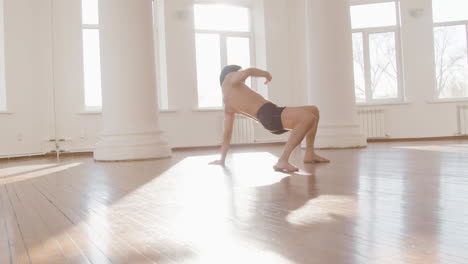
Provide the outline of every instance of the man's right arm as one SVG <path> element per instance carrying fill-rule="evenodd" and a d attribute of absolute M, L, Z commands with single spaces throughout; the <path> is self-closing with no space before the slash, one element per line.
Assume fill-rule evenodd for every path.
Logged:
<path fill-rule="evenodd" d="M 263 77 L 266 79 L 265 84 L 268 84 L 272 79 L 272 77 L 270 73 L 266 71 L 260 69 L 254 68 L 249 68 L 244 70 L 236 72 L 232 78 L 232 82 L 239 82 L 244 83 L 247 78 L 251 76 L 254 77 Z"/>

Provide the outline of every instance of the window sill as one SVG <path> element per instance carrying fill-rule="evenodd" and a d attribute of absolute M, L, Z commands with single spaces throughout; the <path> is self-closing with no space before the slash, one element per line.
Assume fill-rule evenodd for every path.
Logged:
<path fill-rule="evenodd" d="M 159 109 L 159 112 L 162 113 L 174 113 L 178 112 L 178 109 L 172 108 L 168 108 L 170 109 Z"/>
<path fill-rule="evenodd" d="M 192 110 L 195 112 L 223 112 L 224 110 L 224 108 L 196 108 Z"/>
<path fill-rule="evenodd" d="M 102 110 L 84 110 L 78 113 L 81 115 L 98 115 L 102 114 Z"/>
<path fill-rule="evenodd" d="M 79 112 L 79 114 L 84 115 L 98 115 L 102 114 L 102 110 L 82 110 L 84 111 Z M 159 112 L 162 113 L 174 113 L 179 111 L 176 109 L 160 109 Z"/>
<path fill-rule="evenodd" d="M 447 99 L 434 99 L 426 102 L 429 104 L 433 104 L 450 103 L 468 103 L 468 98 L 451 98 Z"/>
<path fill-rule="evenodd" d="M 7 111 L 6 110 L 4 111 L 5 110 L 0 110 L 0 115 L 11 115 L 15 113 Z"/>
<path fill-rule="evenodd" d="M 380 102 L 362 103 L 356 103 L 356 106 L 359 107 L 363 107 L 380 106 L 384 106 L 401 105 L 407 105 L 413 103 L 410 101 L 396 101 L 394 102 Z"/>

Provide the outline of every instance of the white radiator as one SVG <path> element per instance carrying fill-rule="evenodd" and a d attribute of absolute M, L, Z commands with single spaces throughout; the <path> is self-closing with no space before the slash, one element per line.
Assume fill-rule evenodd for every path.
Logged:
<path fill-rule="evenodd" d="M 457 106 L 458 124 L 458 133 L 461 135 L 468 135 L 468 105 L 459 105 Z"/>
<path fill-rule="evenodd" d="M 231 144 L 243 144 L 254 143 L 254 121 L 251 119 L 240 115 L 236 115 L 231 142 Z"/>
<path fill-rule="evenodd" d="M 368 109 L 364 110 L 358 110 L 358 116 L 361 127 L 367 138 L 382 138 L 386 137 L 385 128 L 385 117 L 383 109 Z"/>

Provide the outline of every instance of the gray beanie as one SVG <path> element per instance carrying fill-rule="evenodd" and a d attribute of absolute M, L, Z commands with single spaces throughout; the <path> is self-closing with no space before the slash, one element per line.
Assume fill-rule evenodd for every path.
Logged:
<path fill-rule="evenodd" d="M 227 65 L 229 66 L 225 66 L 221 72 L 220 77 L 220 84 L 221 86 L 227 74 L 231 73 L 232 72 L 236 72 L 242 68 L 243 67 L 241 67 L 237 65 Z"/>

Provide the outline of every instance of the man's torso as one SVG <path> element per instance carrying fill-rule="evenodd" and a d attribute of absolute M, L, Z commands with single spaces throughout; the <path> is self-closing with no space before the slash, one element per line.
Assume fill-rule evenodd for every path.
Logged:
<path fill-rule="evenodd" d="M 243 83 L 235 83 L 225 82 L 223 85 L 223 99 L 225 106 L 225 111 L 230 112 L 247 115 L 253 118 L 257 119 L 257 113 L 261 106 L 268 102 L 268 101 L 259 94 L 252 90 L 246 85 Z"/>

